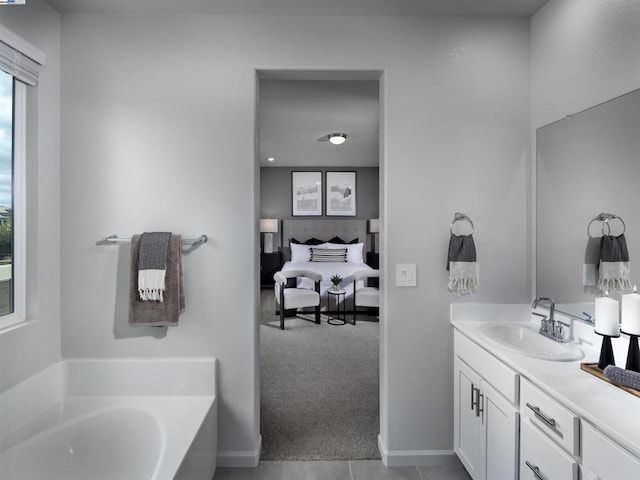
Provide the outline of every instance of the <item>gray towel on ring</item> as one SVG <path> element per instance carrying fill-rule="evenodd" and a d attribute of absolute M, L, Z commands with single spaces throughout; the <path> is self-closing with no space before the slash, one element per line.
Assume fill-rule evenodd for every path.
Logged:
<path fill-rule="evenodd" d="M 476 258 L 476 250 L 474 241 L 472 235 L 460 235 L 451 234 L 449 245 L 447 263 L 447 269 L 449 273 L 448 287 L 450 291 L 455 292 L 459 296 L 477 292 L 479 284 L 479 267 Z"/>
<path fill-rule="evenodd" d="M 452 234 L 450 238 L 447 261 L 446 270 L 450 271 L 450 262 L 476 262 L 476 250 L 474 241 L 472 235 L 458 235 Z"/>

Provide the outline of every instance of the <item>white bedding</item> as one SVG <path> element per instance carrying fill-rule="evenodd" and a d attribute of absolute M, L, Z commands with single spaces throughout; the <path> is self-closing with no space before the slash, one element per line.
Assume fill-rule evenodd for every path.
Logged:
<path fill-rule="evenodd" d="M 293 270 L 310 270 L 321 274 L 323 279 L 320 285 L 320 293 L 322 297 L 326 297 L 328 289 L 332 286 L 331 277 L 336 274 L 342 277 L 342 281 L 340 285 L 346 292 L 346 296 L 349 297 L 353 294 L 353 283 L 352 274 L 360 270 L 373 270 L 366 263 L 344 262 L 293 262 L 287 261 L 282 268 L 282 271 Z M 309 279 L 304 278 L 298 280 L 298 287 L 314 289 L 314 282 Z M 357 283 L 357 289 L 365 286 L 362 280 Z M 276 288 L 276 295 L 279 293 Z"/>

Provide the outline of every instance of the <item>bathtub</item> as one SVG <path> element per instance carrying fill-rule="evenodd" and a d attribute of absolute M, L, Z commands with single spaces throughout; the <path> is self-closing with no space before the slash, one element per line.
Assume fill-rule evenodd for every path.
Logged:
<path fill-rule="evenodd" d="M 217 446 L 216 359 L 112 359 L 69 359 L 60 361 L 22 383 L 0 394 L 0 478 L 7 480 L 51 479 L 134 480 L 211 480 L 215 471 Z"/>

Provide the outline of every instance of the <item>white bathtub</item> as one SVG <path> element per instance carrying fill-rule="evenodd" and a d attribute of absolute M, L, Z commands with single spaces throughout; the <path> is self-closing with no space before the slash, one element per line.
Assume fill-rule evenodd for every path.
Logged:
<path fill-rule="evenodd" d="M 215 393 L 216 363 L 214 359 L 103 360 L 84 359 L 61 361 L 0 395 L 0 478 L 7 480 L 51 479 L 134 480 L 168 480 L 172 479 L 209 480 L 214 476 L 217 450 L 217 407 Z"/>

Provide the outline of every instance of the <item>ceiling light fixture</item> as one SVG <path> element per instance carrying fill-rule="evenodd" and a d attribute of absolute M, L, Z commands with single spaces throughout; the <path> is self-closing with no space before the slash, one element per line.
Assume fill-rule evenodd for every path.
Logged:
<path fill-rule="evenodd" d="M 347 139 L 347 135 L 344 133 L 333 133 L 328 135 L 329 142 L 330 142 L 335 145 L 339 145 L 344 143 Z"/>
<path fill-rule="evenodd" d="M 274 162 L 275 160 L 275 158 L 273 157 L 268 157 L 267 160 L 269 162 Z"/>

